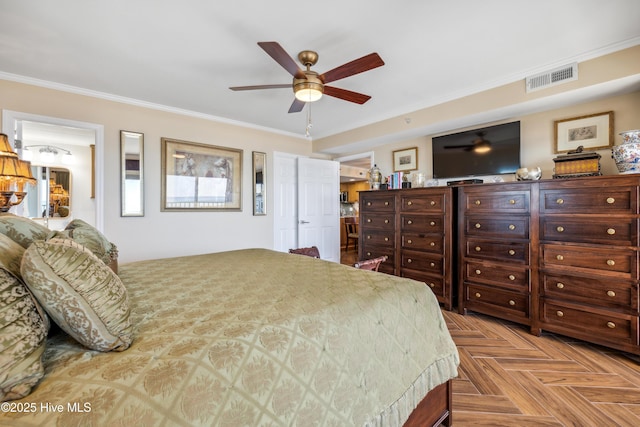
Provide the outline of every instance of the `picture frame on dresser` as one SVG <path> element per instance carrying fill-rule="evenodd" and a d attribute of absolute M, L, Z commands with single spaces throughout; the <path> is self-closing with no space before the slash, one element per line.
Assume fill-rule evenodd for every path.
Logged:
<path fill-rule="evenodd" d="M 598 113 L 554 121 L 554 139 L 555 143 L 554 148 L 554 153 L 565 153 L 575 150 L 580 146 L 588 150 L 606 149 L 614 145 L 614 111 Z"/>
<path fill-rule="evenodd" d="M 418 169 L 417 156 L 417 147 L 413 147 L 405 149 L 393 151 L 393 162 L 394 172 L 406 172 Z"/>
<path fill-rule="evenodd" d="M 161 211 L 242 211 L 242 164 L 243 150 L 166 138 L 161 138 L 161 168 Z"/>

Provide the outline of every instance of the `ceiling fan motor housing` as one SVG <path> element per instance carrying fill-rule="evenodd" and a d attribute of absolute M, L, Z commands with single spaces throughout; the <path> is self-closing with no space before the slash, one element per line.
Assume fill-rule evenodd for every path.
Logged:
<path fill-rule="evenodd" d="M 306 78 L 304 79 L 293 78 L 293 91 L 295 95 L 300 91 L 310 91 L 317 91 L 324 94 L 324 86 L 322 81 L 317 73 L 312 71 L 304 71 Z"/>

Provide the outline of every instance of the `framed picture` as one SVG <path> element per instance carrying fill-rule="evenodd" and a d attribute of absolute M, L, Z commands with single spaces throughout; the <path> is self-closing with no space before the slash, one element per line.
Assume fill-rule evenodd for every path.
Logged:
<path fill-rule="evenodd" d="M 161 164 L 162 172 L 161 211 L 242 211 L 242 150 L 165 138 L 161 138 Z"/>
<path fill-rule="evenodd" d="M 606 112 L 567 119 L 554 121 L 555 153 L 565 153 L 577 149 L 580 145 L 589 150 L 603 149 L 613 146 L 614 139 L 613 128 L 614 115 L 613 111 Z"/>
<path fill-rule="evenodd" d="M 418 168 L 417 163 L 417 147 L 399 150 L 393 152 L 393 158 L 394 172 L 402 172 L 415 170 Z"/>

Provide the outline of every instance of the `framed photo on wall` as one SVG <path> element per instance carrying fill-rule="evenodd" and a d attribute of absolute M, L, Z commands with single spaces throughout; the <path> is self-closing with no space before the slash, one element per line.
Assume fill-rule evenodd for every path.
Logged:
<path fill-rule="evenodd" d="M 242 150 L 165 138 L 161 138 L 161 162 L 162 172 L 161 211 L 242 211 Z"/>
<path fill-rule="evenodd" d="M 417 163 L 417 147 L 407 148 L 408 149 L 398 150 L 393 152 L 393 160 L 394 172 L 405 172 L 415 170 L 418 168 Z"/>
<path fill-rule="evenodd" d="M 594 150 L 607 148 L 613 146 L 614 138 L 613 131 L 614 115 L 613 111 L 554 121 L 555 153 L 564 153 L 572 151 L 581 146 L 588 150 Z"/>

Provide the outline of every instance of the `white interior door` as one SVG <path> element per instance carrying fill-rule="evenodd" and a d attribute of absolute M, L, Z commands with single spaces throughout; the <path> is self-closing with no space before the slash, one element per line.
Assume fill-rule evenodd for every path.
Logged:
<path fill-rule="evenodd" d="M 298 228 L 298 247 L 318 246 L 321 258 L 340 263 L 339 197 L 339 162 L 324 160 L 304 158 L 299 158 L 297 170 Z"/>
<path fill-rule="evenodd" d="M 297 199 L 297 156 L 284 153 L 274 153 L 273 173 L 274 197 L 273 202 L 274 224 L 274 250 L 285 252 L 292 248 L 298 247 L 298 228 Z"/>

